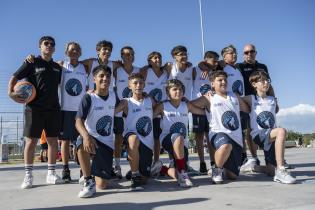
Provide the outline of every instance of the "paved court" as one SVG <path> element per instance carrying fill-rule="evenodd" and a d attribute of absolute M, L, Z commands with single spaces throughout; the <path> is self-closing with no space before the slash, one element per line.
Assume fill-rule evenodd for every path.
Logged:
<path fill-rule="evenodd" d="M 81 199 L 77 197 L 80 187 L 77 183 L 79 175 L 79 169 L 72 163 L 72 176 L 76 182 L 69 184 L 49 186 L 45 184 L 45 178 L 47 169 L 46 164 L 37 163 L 34 168 L 34 181 L 35 187 L 27 190 L 21 190 L 20 185 L 24 176 L 24 171 L 23 164 L 15 165 L 0 165 L 0 210 L 15 209 L 76 209 L 80 210 L 87 209 L 129 210 L 156 209 L 154 210 L 165 209 L 177 210 L 186 209 L 196 210 L 209 209 L 310 209 L 315 209 L 315 148 L 295 148 L 286 150 L 286 159 L 293 166 L 292 175 L 297 177 L 298 183 L 294 185 L 285 185 L 273 182 L 271 177 L 256 173 L 246 174 L 242 174 L 236 182 L 227 182 L 222 185 L 217 185 L 211 184 L 208 176 L 196 176 L 191 179 L 195 186 L 190 189 L 184 189 L 177 187 L 176 182 L 167 178 L 151 180 L 143 192 L 130 192 L 130 182 L 125 180 L 111 182 L 110 189 L 98 192 L 95 197 L 88 199 Z M 199 169 L 199 162 L 196 155 L 191 155 L 191 164 L 195 169 Z M 127 162 L 123 160 L 123 174 L 128 170 Z M 61 166 L 59 162 L 57 173 L 61 173 Z M 261 151 L 259 151 L 260 160 L 263 160 Z M 168 161 L 163 157 L 163 161 Z"/>

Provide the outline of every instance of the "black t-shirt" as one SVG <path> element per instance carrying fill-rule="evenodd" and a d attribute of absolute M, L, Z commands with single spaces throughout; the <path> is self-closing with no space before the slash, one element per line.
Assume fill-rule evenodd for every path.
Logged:
<path fill-rule="evenodd" d="M 256 61 L 254 64 L 244 63 L 246 62 L 236 64 L 236 66 L 240 71 L 243 77 L 244 81 L 245 95 L 249 95 L 256 94 L 254 89 L 251 85 L 249 81 L 249 78 L 252 73 L 259 70 L 261 71 L 265 71 L 269 78 L 269 73 L 266 65 L 264 64 L 262 64 Z"/>
<path fill-rule="evenodd" d="M 34 63 L 24 62 L 20 68 L 13 74 L 18 80 L 25 79 L 34 85 L 36 89 L 36 96 L 33 101 L 32 101 L 26 105 L 26 110 L 45 111 L 56 111 L 60 110 L 60 107 L 58 95 L 58 86 L 61 80 L 62 68 L 57 63 L 52 60 L 48 62 L 44 60 L 39 56 L 34 59 Z"/>

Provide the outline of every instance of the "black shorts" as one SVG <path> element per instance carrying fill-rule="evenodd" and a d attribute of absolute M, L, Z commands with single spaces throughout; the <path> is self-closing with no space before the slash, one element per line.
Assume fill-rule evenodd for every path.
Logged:
<path fill-rule="evenodd" d="M 115 115 L 114 120 L 114 126 L 113 130 L 116 135 L 123 134 L 124 128 L 124 121 L 122 117 L 116 117 Z"/>
<path fill-rule="evenodd" d="M 75 111 L 61 111 L 61 130 L 59 135 L 59 139 L 62 140 L 70 140 L 71 142 L 75 142 L 79 134 L 76 129 L 75 126 L 75 119 L 77 112 Z"/>
<path fill-rule="evenodd" d="M 174 153 L 173 144 L 171 138 L 172 134 L 168 134 L 162 141 L 162 146 L 169 154 L 171 159 L 175 160 Z M 184 157 L 186 165 L 187 168 L 188 156 L 188 150 L 185 145 L 184 148 Z M 173 161 L 174 164 L 177 164 L 175 163 L 177 162 Z M 175 165 L 174 166 L 175 168 Z"/>
<path fill-rule="evenodd" d="M 23 136 L 31 138 L 40 138 L 42 133 L 43 128 L 44 129 L 47 137 L 58 137 L 60 130 L 60 126 L 61 116 L 60 111 L 49 111 L 45 112 L 33 111 L 26 110 L 24 113 L 24 127 Z"/>
<path fill-rule="evenodd" d="M 275 142 L 272 143 L 268 151 L 264 150 L 264 149 L 264 144 L 261 140 L 259 135 L 257 135 L 253 140 L 262 150 L 263 148 L 264 152 L 266 166 L 268 163 L 274 166 L 277 166 L 276 162 L 275 153 Z"/>
<path fill-rule="evenodd" d="M 246 130 L 246 129 L 250 128 L 250 117 L 249 113 L 248 113 L 241 111 L 240 112 L 241 126 L 242 130 Z"/>
<path fill-rule="evenodd" d="M 103 179 L 109 179 L 112 177 L 111 175 L 113 160 L 113 149 L 111 148 L 107 145 L 102 143 L 93 137 L 91 138 L 94 138 L 98 146 L 96 150 L 96 154 L 91 157 L 93 157 L 92 159 L 91 174 L 95 176 L 99 177 Z M 83 146 L 83 137 L 79 136 L 76 143 L 76 147 L 78 150 L 82 144 Z"/>
<path fill-rule="evenodd" d="M 42 144 L 40 144 L 41 148 L 41 150 L 47 150 L 48 148 L 48 144 L 46 143 Z"/>
<path fill-rule="evenodd" d="M 193 124 L 193 132 L 196 133 L 209 132 L 209 123 L 207 119 L 206 115 L 200 115 L 192 114 Z"/>
<path fill-rule="evenodd" d="M 139 171 L 141 175 L 146 177 L 150 177 L 151 167 L 152 163 L 153 151 L 144 144 L 139 140 L 140 142 L 138 150 L 139 152 Z M 129 133 L 124 136 L 124 140 L 123 143 L 128 146 L 128 139 L 130 135 L 137 135 L 133 133 Z"/>
<path fill-rule="evenodd" d="M 162 131 L 162 130 L 160 126 L 161 118 L 154 118 L 153 121 L 153 132 L 154 140 L 160 141 L 159 140 L 160 135 Z"/>
<path fill-rule="evenodd" d="M 211 144 L 217 151 L 222 145 L 227 144 L 231 144 L 232 146 L 232 150 L 228 159 L 224 164 L 223 168 L 227 169 L 232 172 L 236 175 L 238 176 L 239 174 L 239 170 L 242 164 L 242 160 L 241 156 L 243 149 L 243 148 L 231 139 L 227 134 L 223 133 L 216 133 L 211 139 Z"/>

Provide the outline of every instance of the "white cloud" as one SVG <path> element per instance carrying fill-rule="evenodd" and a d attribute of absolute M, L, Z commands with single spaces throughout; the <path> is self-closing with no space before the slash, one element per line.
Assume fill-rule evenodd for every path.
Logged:
<path fill-rule="evenodd" d="M 299 104 L 297 105 L 292 107 L 281 109 L 277 115 L 277 124 L 280 126 L 285 128 L 289 130 L 292 130 L 303 133 L 314 133 L 315 131 L 315 107 L 311 105 L 307 104 Z"/>

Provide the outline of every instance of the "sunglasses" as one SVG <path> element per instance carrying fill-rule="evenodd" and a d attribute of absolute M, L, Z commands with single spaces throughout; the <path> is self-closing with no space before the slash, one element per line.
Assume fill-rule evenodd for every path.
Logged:
<path fill-rule="evenodd" d="M 50 46 L 49 45 L 53 47 L 55 46 L 55 43 L 53 42 L 46 41 L 42 43 L 46 46 Z"/>
<path fill-rule="evenodd" d="M 252 54 L 253 54 L 257 51 L 253 50 L 249 50 L 251 51 L 244 51 L 244 54 L 247 55 L 251 53 Z"/>

